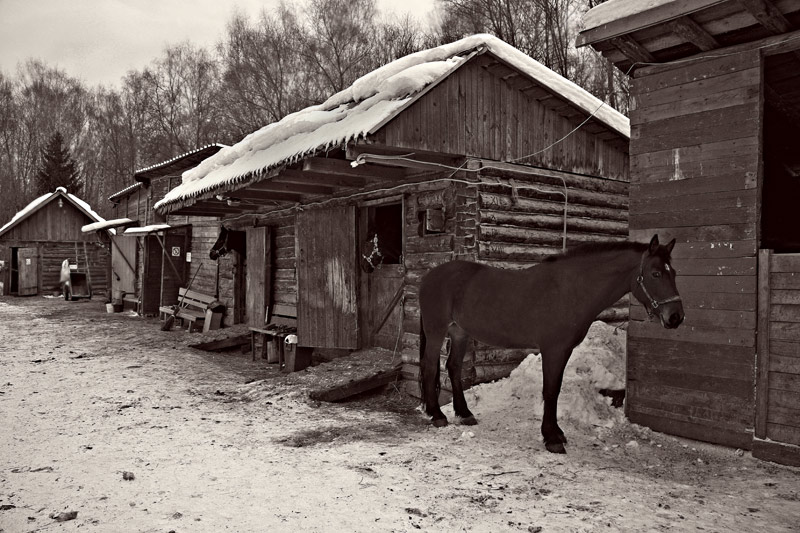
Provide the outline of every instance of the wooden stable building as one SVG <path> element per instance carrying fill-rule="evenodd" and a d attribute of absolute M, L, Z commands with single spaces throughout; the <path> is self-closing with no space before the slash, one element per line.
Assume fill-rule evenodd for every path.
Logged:
<path fill-rule="evenodd" d="M 124 294 L 124 302 L 142 315 L 157 315 L 160 306 L 174 305 L 178 300 L 178 289 L 187 285 L 193 276 L 192 289 L 217 297 L 220 292 L 219 273 L 231 270 L 209 259 L 208 252 L 219 231 L 217 219 L 180 216 L 163 216 L 152 208 L 169 190 L 180 183 L 182 172 L 197 165 L 221 149 L 222 145 L 212 144 L 136 171 L 133 184 L 110 196 L 114 218 L 110 223 L 118 223 L 118 234 L 113 238 L 112 269 L 112 290 Z"/>
<path fill-rule="evenodd" d="M 628 340 L 626 411 L 630 420 L 665 432 L 746 449 L 763 458 L 800 466 L 800 235 L 796 202 L 800 195 L 800 21 L 800 2 L 779 0 L 715 0 L 640 2 L 633 0 L 613 0 L 588 12 L 577 44 L 593 46 L 631 78 L 631 144 L 630 233 L 635 240 L 656 233 L 679 240 L 673 254 L 686 315 L 684 325 L 674 331 L 646 321 L 642 306 L 632 305 Z"/>
<path fill-rule="evenodd" d="M 67 259 L 86 275 L 93 292 L 107 294 L 110 261 L 109 238 L 106 232 L 90 235 L 81 233 L 82 226 L 92 223 L 103 222 L 102 218 L 85 202 L 60 187 L 55 192 L 46 194 L 36 199 L 18 213 L 0 229 L 0 295 L 28 295 L 61 293 L 60 278 L 62 262 Z"/>
<path fill-rule="evenodd" d="M 433 266 L 454 259 L 471 259 L 515 269 L 532 265 L 568 245 L 628 238 L 628 120 L 583 90 L 493 36 L 479 35 L 397 60 L 365 76 L 323 104 L 294 113 L 223 150 L 192 171 L 155 208 L 163 214 L 220 217 L 225 228 L 246 233 L 247 321 L 257 327 L 269 323 L 273 309 L 296 309 L 299 345 L 319 349 L 359 350 L 380 347 L 401 353 L 409 389 L 416 390 L 419 323 L 417 295 L 420 278 Z M 508 374 L 526 353 L 475 346 L 467 357 L 464 379 L 468 384 Z M 626 319 L 627 302 L 606 312 L 607 318 Z"/>

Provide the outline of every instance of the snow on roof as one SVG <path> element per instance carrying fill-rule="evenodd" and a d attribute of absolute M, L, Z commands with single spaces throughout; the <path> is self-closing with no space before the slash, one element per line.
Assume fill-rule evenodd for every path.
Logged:
<path fill-rule="evenodd" d="M 166 166 L 176 161 L 196 153 L 212 147 L 224 148 L 226 145 L 218 143 L 212 143 L 178 155 L 170 159 L 134 171 L 134 175 L 140 174 L 155 169 Z"/>
<path fill-rule="evenodd" d="M 468 59 L 463 55 L 484 47 L 490 52 L 556 93 L 624 136 L 630 137 L 630 126 L 627 118 L 589 93 L 498 38 L 485 34 L 478 34 L 445 45 L 411 54 L 378 68 L 355 81 L 352 86 L 332 96 L 324 103 L 295 112 L 248 135 L 237 144 L 224 148 L 195 167 L 183 173 L 182 183 L 167 193 L 154 207 L 158 208 L 239 181 L 254 173 L 260 173 L 298 160 L 309 155 L 371 134 L 402 110 L 406 104 L 427 86 L 441 79 L 462 65 Z"/>
<path fill-rule="evenodd" d="M 170 224 L 153 224 L 155 225 L 142 226 L 144 227 L 127 228 L 123 233 L 127 235 L 146 234 L 155 232 L 171 228 Z"/>
<path fill-rule="evenodd" d="M 99 230 L 108 229 L 113 233 L 116 234 L 116 232 L 113 228 L 117 226 L 123 226 L 137 223 L 129 218 L 120 218 L 104 221 L 100 221 L 82 226 L 81 231 L 84 233 L 88 233 Z"/>
<path fill-rule="evenodd" d="M 98 222 L 105 222 L 105 220 L 92 210 L 91 206 L 84 201 L 74 195 L 68 193 L 64 187 L 58 187 L 55 192 L 42 195 L 31 202 L 25 207 L 15 214 L 13 218 L 0 229 L 0 235 L 14 225 L 31 214 L 36 210 L 52 199 L 54 195 L 60 195 L 65 196 L 74 204 L 88 216 Z"/>

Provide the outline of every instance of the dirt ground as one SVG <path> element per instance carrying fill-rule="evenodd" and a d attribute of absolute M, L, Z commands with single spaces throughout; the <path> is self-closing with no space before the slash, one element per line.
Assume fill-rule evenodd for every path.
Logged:
<path fill-rule="evenodd" d="M 800 532 L 800 470 L 755 460 L 748 453 L 662 435 L 628 423 L 594 431 L 561 423 L 570 441 L 566 457 L 546 453 L 539 439 L 538 420 L 523 410 L 490 413 L 474 407 L 479 426 L 452 425 L 436 430 L 415 409 L 415 404 L 392 389 L 338 405 L 308 400 L 306 385 L 245 353 L 212 354 L 187 347 L 207 337 L 176 330 L 162 333 L 157 319 L 143 319 L 127 313 L 107 314 L 101 301 L 66 302 L 61 299 L 0 297 L 0 532 L 57 531 L 138 532 L 298 531 L 341 532 L 467 531 L 482 532 L 641 531 Z M 324 373 L 322 365 L 305 374 Z"/>

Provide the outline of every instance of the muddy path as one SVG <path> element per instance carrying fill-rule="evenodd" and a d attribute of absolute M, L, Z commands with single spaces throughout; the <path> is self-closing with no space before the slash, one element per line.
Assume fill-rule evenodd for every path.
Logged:
<path fill-rule="evenodd" d="M 392 390 L 338 405 L 311 401 L 296 380 L 243 353 L 210 354 L 187 347 L 202 340 L 201 334 L 175 330 L 162 333 L 157 320 L 106 312 L 102 302 L 35 298 L 0 298 L 0 532 L 65 531 L 207 532 L 216 531 L 543 531 L 800 531 L 800 470 L 754 460 L 746 453 L 662 435 L 630 424 L 594 431 L 562 424 L 570 439 L 567 456 L 546 454 L 539 440 L 538 421 L 522 412 L 482 412 L 480 403 L 473 409 L 482 423 L 470 428 L 453 425 L 436 431 L 414 410 L 414 403 Z"/>

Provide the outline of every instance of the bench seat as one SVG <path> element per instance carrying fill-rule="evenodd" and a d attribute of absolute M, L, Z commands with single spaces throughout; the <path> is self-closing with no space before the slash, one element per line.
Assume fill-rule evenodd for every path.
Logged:
<path fill-rule="evenodd" d="M 188 323 L 187 329 L 191 331 L 196 327 L 202 326 L 204 332 L 214 329 L 219 329 L 221 322 L 222 313 L 214 309 L 218 303 L 215 297 L 185 288 L 180 288 L 178 296 L 178 306 L 161 306 L 159 310 L 162 320 L 166 319 L 169 315 L 174 315 L 176 319 L 181 320 L 181 324 Z"/>

